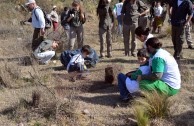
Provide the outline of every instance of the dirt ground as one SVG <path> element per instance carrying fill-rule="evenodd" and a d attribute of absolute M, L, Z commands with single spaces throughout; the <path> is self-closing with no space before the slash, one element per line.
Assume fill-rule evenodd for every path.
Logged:
<path fill-rule="evenodd" d="M 134 119 L 132 106 L 130 104 L 122 106 L 118 105 L 119 101 L 119 95 L 116 81 L 114 85 L 109 85 L 104 83 L 104 70 L 108 65 L 118 69 L 117 73 L 121 72 L 125 73 L 132 70 L 136 69 L 138 65 L 135 57 L 125 57 L 124 55 L 122 37 L 113 42 L 113 58 L 109 59 L 110 58 L 101 59 L 95 68 L 90 69 L 89 80 L 77 80 L 73 82 L 70 81 L 71 77 L 75 76 L 74 74 L 68 75 L 66 71 L 61 68 L 61 64 L 59 60 L 55 63 L 52 62 L 48 65 L 39 65 L 34 62 L 31 62 L 30 57 L 30 50 L 29 46 L 31 41 L 32 33 L 31 25 L 22 27 L 18 25 L 11 25 L 9 28 L 1 26 L 0 35 L 0 63 L 1 68 L 0 73 L 1 77 L 0 102 L 0 126 L 15 126 L 19 125 L 30 126 L 66 126 L 70 125 L 75 126 L 75 125 L 84 126 L 127 126 L 136 125 Z M 183 81 L 180 93 L 172 97 L 171 100 L 174 101 L 170 109 L 172 115 L 162 121 L 158 120 L 155 125 L 162 126 L 168 125 L 181 126 L 194 126 L 194 93 L 193 95 L 194 87 L 193 79 L 194 67 L 194 50 L 188 50 L 185 42 L 183 51 L 185 58 L 179 63 Z M 89 44 L 92 47 L 99 53 L 98 24 L 96 18 L 92 18 L 84 25 L 85 31 L 85 44 Z M 64 107 L 70 116 L 67 118 L 61 116 L 60 121 L 56 119 L 51 105 L 57 102 L 66 102 L 70 104 Z M 28 104 L 32 99 L 32 92 L 39 91 L 41 95 L 41 100 L 40 107 L 36 109 L 29 108 Z M 171 40 L 169 36 L 160 38 L 160 40 L 163 44 L 163 48 L 167 50 L 173 55 L 173 49 Z M 165 33 L 168 26 L 166 23 L 162 33 Z M 138 42 L 138 48 L 142 48 L 142 43 Z M 194 35 L 192 31 L 192 36 L 194 39 Z M 121 65 L 123 69 L 119 70 Z M 7 87 L 3 86 L 5 82 Z"/>

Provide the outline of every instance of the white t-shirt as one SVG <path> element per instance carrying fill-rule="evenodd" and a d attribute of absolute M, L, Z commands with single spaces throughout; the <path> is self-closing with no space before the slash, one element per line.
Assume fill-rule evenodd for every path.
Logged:
<path fill-rule="evenodd" d="M 51 17 L 50 16 L 51 20 L 52 20 L 56 22 L 60 21 L 59 20 L 59 17 L 56 11 L 51 11 L 50 15 Z"/>
<path fill-rule="evenodd" d="M 153 58 L 150 58 L 150 62 L 149 65 L 152 66 L 152 60 L 155 58 L 160 58 L 164 60 L 165 62 L 165 67 L 162 78 L 160 79 L 163 81 L 171 87 L 175 89 L 180 89 L 181 85 L 181 77 L 177 62 L 176 61 L 172 55 L 168 52 L 166 50 L 160 49 L 159 49 L 155 55 L 154 54 Z"/>
<path fill-rule="evenodd" d="M 122 6 L 123 8 L 123 3 L 121 2 L 122 3 L 117 3 L 114 8 L 113 10 L 115 18 L 116 17 L 121 15 Z"/>
<path fill-rule="evenodd" d="M 146 37 L 148 38 L 144 41 L 144 48 L 146 49 L 147 48 L 146 44 L 147 40 L 154 37 L 152 34 L 150 34 Z"/>
<path fill-rule="evenodd" d="M 82 54 L 81 53 L 77 53 L 79 54 L 74 55 L 71 59 L 67 66 L 67 71 L 69 71 L 69 67 L 72 65 L 74 65 L 78 63 L 82 65 L 84 65 L 84 58 Z"/>
<path fill-rule="evenodd" d="M 132 80 L 128 77 L 126 80 L 126 84 L 127 90 L 131 93 L 137 92 L 139 89 L 139 85 L 138 81 L 134 80 Z M 148 74 L 152 73 L 151 72 L 150 66 L 146 65 L 147 66 L 140 66 L 138 70 L 140 70 L 142 73 L 142 75 Z"/>
<path fill-rule="evenodd" d="M 161 16 L 163 11 L 163 8 L 160 6 L 154 8 L 154 12 L 155 16 Z"/>

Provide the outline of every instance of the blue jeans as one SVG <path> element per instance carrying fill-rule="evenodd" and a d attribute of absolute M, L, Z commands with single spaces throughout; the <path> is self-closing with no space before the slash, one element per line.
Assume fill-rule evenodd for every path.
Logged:
<path fill-rule="evenodd" d="M 121 100 L 122 99 L 124 99 L 128 98 L 129 91 L 127 89 L 125 81 L 126 81 L 127 77 L 125 74 L 121 73 L 118 75 L 118 85 L 120 93 Z"/>
<path fill-rule="evenodd" d="M 118 17 L 117 15 L 118 26 L 119 34 L 122 34 L 122 19 L 120 14 Z"/>

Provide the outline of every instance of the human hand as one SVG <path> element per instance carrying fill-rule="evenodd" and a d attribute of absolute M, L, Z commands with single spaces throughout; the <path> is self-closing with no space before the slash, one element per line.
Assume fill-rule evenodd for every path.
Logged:
<path fill-rule="evenodd" d="M 74 14 L 70 14 L 70 17 L 73 18 L 76 16 Z"/>
<path fill-rule="evenodd" d="M 45 31 L 43 27 L 40 32 L 42 36 L 43 35 L 45 34 Z"/>
<path fill-rule="evenodd" d="M 138 82 L 142 80 L 141 76 L 140 74 L 137 78 L 137 80 Z"/>

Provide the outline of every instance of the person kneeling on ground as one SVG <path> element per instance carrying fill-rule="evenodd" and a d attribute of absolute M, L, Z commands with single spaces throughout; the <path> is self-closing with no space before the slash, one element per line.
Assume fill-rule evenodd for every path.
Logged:
<path fill-rule="evenodd" d="M 90 56 L 91 51 L 91 47 L 88 45 L 84 45 L 86 46 L 83 46 L 80 52 L 80 53 L 77 54 L 73 56 L 67 66 L 67 70 L 68 72 L 72 72 L 77 71 L 82 72 L 87 69 L 84 63 L 84 58 L 86 58 L 89 54 Z"/>
<path fill-rule="evenodd" d="M 61 53 L 61 55 L 60 60 L 64 67 L 67 68 L 67 66 L 73 56 L 81 52 L 82 48 L 81 49 L 73 50 L 67 50 Z M 91 52 L 90 55 L 85 58 L 84 57 L 84 62 L 87 68 L 95 67 L 96 65 L 99 61 L 99 57 L 96 52 L 93 48 L 90 48 L 91 51 L 89 52 Z"/>
<path fill-rule="evenodd" d="M 130 100 L 131 97 L 132 99 L 132 95 L 131 94 L 138 91 L 139 89 L 139 84 L 137 80 L 136 82 L 136 80 L 138 76 L 139 75 L 146 74 L 150 74 L 151 71 L 149 65 L 149 58 L 146 54 L 146 49 L 143 49 L 139 50 L 137 54 L 138 58 L 138 62 L 140 65 L 140 66 L 137 71 L 133 72 L 130 72 L 125 75 L 122 73 L 121 72 L 118 76 L 118 85 L 120 92 L 120 96 L 123 102 L 127 101 L 126 102 Z"/>
<path fill-rule="evenodd" d="M 40 64 L 48 64 L 48 63 L 53 56 L 54 58 L 55 53 L 54 48 L 55 50 L 58 46 L 60 44 L 56 41 L 48 40 L 43 40 L 40 44 L 35 50 L 33 53 L 36 59 L 37 58 L 40 62 Z"/>
<path fill-rule="evenodd" d="M 181 77 L 177 62 L 176 61 L 172 55 L 170 53 L 163 49 L 161 49 L 162 45 L 157 38 L 150 38 L 146 43 L 148 53 L 151 55 L 150 59 L 149 64 L 152 70 L 152 73 L 147 75 L 145 75 L 143 74 L 138 76 L 137 80 L 138 80 L 140 85 L 140 89 L 147 91 L 153 91 L 155 90 L 159 92 L 160 93 L 170 96 L 174 95 L 178 93 L 181 86 Z"/>

